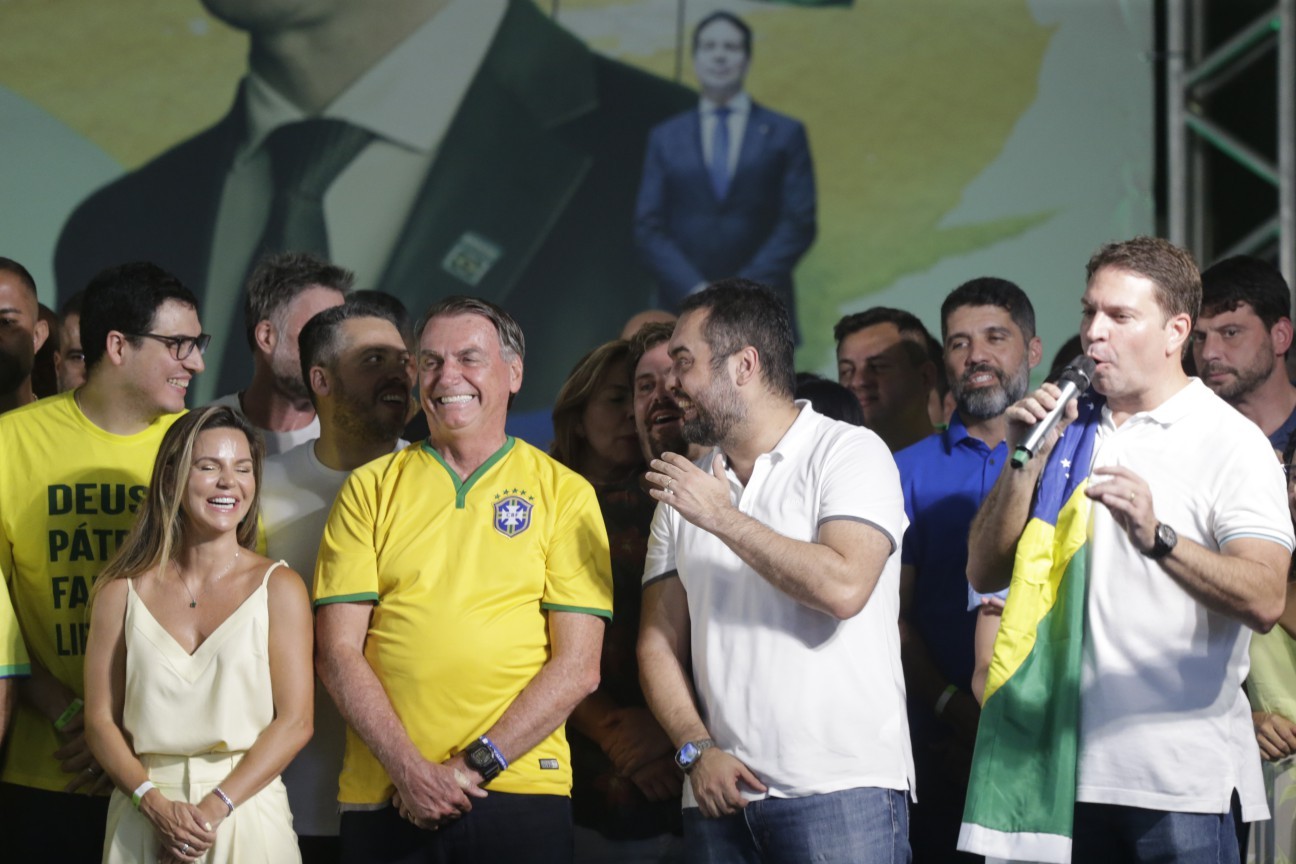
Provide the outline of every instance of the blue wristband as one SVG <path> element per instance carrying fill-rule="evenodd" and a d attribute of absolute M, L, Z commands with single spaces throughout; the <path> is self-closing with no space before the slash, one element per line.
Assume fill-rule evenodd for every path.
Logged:
<path fill-rule="evenodd" d="M 509 766 L 508 762 L 495 744 L 487 737 L 484 734 L 479 740 L 489 748 L 500 766 L 501 771 L 506 770 Z"/>

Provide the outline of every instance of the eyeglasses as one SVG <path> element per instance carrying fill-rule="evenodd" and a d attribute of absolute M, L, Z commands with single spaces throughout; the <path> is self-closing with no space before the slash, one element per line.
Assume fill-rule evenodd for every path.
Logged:
<path fill-rule="evenodd" d="M 162 343 L 168 346 L 174 359 L 182 361 L 188 358 L 196 347 L 200 355 L 204 353 L 212 338 L 210 334 L 201 334 L 197 337 L 187 336 L 172 336 L 150 333 L 125 333 L 124 335 L 134 338 L 148 338 Z"/>

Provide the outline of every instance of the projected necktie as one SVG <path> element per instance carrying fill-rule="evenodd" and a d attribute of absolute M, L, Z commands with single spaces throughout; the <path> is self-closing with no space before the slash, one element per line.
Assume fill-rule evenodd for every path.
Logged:
<path fill-rule="evenodd" d="M 729 169 L 729 129 L 727 119 L 732 110 L 727 107 L 719 107 L 714 110 L 715 121 L 709 170 L 712 187 L 717 199 L 724 199 L 730 180 Z"/>
<path fill-rule="evenodd" d="M 269 219 L 252 261 L 253 268 L 260 255 L 284 251 L 309 252 L 328 259 L 329 246 L 323 208 L 323 195 L 339 174 L 373 138 L 371 133 L 348 122 L 334 119 L 317 118 L 284 125 L 272 133 L 264 143 L 270 158 L 274 191 Z"/>

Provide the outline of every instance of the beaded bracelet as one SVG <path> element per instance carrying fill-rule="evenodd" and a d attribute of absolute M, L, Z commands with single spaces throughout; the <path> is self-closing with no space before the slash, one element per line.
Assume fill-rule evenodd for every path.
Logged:
<path fill-rule="evenodd" d="M 226 805 L 229 811 L 230 816 L 234 811 L 235 807 L 229 796 L 222 790 L 218 786 L 212 789 L 212 793 Z"/>

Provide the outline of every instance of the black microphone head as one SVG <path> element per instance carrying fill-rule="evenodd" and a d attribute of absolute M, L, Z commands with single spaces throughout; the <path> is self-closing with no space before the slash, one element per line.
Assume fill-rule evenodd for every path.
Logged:
<path fill-rule="evenodd" d="M 1082 393 L 1089 388 L 1096 364 L 1092 358 L 1082 354 L 1073 359 L 1064 369 L 1060 375 L 1057 384 L 1061 386 L 1068 382 L 1073 384 L 1077 389 L 1077 391 Z"/>

